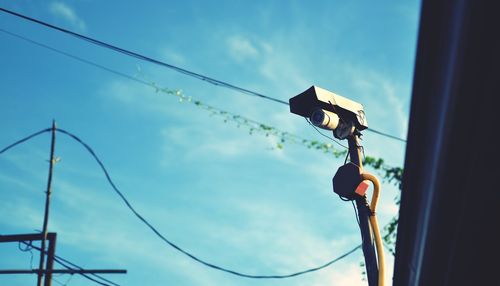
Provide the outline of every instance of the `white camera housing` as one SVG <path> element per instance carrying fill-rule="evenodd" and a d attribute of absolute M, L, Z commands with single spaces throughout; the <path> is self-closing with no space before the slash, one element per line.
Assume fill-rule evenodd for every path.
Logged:
<path fill-rule="evenodd" d="M 341 129 L 338 134 L 334 133 L 340 139 L 347 131 L 352 129 L 351 134 L 355 130 L 361 131 L 369 127 L 366 119 L 363 105 L 317 86 L 313 86 L 289 100 L 291 112 L 304 117 L 311 119 L 312 123 L 324 129 L 333 130 Z"/>
<path fill-rule="evenodd" d="M 335 113 L 321 109 L 317 109 L 319 110 L 314 111 L 311 117 L 311 123 L 314 125 L 324 129 L 333 131 L 335 137 L 339 139 L 345 139 L 350 135 L 354 133 L 355 129 L 354 123 L 350 121 L 344 122 L 346 121 L 341 121 L 339 117 Z"/>

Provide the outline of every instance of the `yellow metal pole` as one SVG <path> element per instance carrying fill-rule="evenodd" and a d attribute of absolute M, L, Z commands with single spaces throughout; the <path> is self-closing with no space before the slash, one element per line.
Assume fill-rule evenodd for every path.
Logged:
<path fill-rule="evenodd" d="M 378 263 L 379 269 L 379 279 L 378 286 L 384 286 L 385 282 L 384 278 L 385 276 L 385 259 L 382 240 L 375 211 L 378 201 L 380 190 L 380 183 L 376 176 L 368 173 L 362 173 L 361 175 L 363 180 L 367 180 L 373 182 L 374 188 L 370 205 L 370 209 L 372 213 L 369 218 L 372 229 L 374 236 L 377 252 Z"/>

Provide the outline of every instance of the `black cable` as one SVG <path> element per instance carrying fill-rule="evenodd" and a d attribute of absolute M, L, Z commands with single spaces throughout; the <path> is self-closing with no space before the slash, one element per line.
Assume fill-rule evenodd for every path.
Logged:
<path fill-rule="evenodd" d="M 321 135 L 330 140 L 334 142 L 342 147 L 346 149 L 348 149 L 348 147 L 342 144 L 333 138 L 328 136 L 323 133 L 314 125 L 313 125 L 307 117 L 304 117 L 305 119 L 308 123 L 310 125 Z"/>
<path fill-rule="evenodd" d="M 355 213 L 356 220 L 358 224 L 359 228 L 360 226 L 361 228 L 360 223 L 357 210 L 355 204 L 353 203 L 355 202 L 351 200 L 352 205 Z"/>
<path fill-rule="evenodd" d="M 67 286 L 71 279 L 72 279 L 73 275 L 72 275 L 66 280 L 67 281 L 63 283 L 58 280 L 54 277 L 54 274 L 52 277 L 52 281 L 57 283 L 59 285 L 63 286 Z"/>
<path fill-rule="evenodd" d="M 63 55 L 75 60 L 89 65 L 106 71 L 111 73 L 137 82 L 146 85 L 151 86 L 151 84 L 145 81 L 140 79 L 118 71 L 111 69 L 107 67 L 91 61 L 85 59 L 77 56 L 55 48 L 33 40 L 12 32 L 0 28 L 0 32 L 4 33 L 17 38 L 38 46 L 52 51 Z"/>
<path fill-rule="evenodd" d="M 68 57 L 75 60 L 89 65 L 103 70 L 122 77 L 132 80 L 145 85 L 151 88 L 151 83 L 118 71 L 112 69 L 91 61 L 71 54 L 63 51 L 44 44 L 30 39 L 25 37 L 0 28 L 0 31 L 9 35 L 25 41 L 38 46 L 52 51 Z M 346 149 L 347 147 L 341 144 L 334 139 L 322 133 L 317 129 L 313 126 L 317 132 L 328 139 L 333 141 Z M 262 123 L 249 119 L 245 119 L 250 122 L 261 125 Z M 309 122 L 307 123 L 311 124 L 306 117 L 305 119 Z"/>
<path fill-rule="evenodd" d="M 23 252 L 29 252 L 30 254 L 30 269 L 33 269 L 33 259 L 34 257 L 32 249 L 33 249 L 32 241 L 27 242 L 23 241 L 24 242 L 19 241 L 18 244 L 18 249 Z M 21 243 L 25 244 L 27 246 L 24 248 L 21 247 Z"/>
<path fill-rule="evenodd" d="M 77 273 L 80 275 L 94 282 L 104 286 L 120 286 L 120 285 L 106 279 L 97 274 L 91 273 L 93 274 Z M 69 264 L 72 266 L 81 270 L 85 269 L 81 267 L 57 255 L 54 255 L 54 261 L 61 265 L 67 269 L 72 270 L 70 269 L 74 269 L 66 264 Z M 25 244 L 27 248 L 38 250 L 38 251 L 42 251 L 42 249 L 41 248 L 34 245 L 30 242 L 30 243 L 23 241 L 19 243 Z M 93 276 L 109 283 L 109 284 L 102 282 L 99 281 L 89 276 L 89 275 Z M 21 251 L 25 251 L 21 248 L 19 244 L 18 247 Z M 47 251 L 44 252 L 47 254 Z"/>
<path fill-rule="evenodd" d="M 77 38 L 91 43 L 126 55 L 132 57 L 158 65 L 174 70 L 181 73 L 207 82 L 214 85 L 223 87 L 237 91 L 241 93 L 258 97 L 286 105 L 290 104 L 285 101 L 272 97 L 253 91 L 219 80 L 172 65 L 132 51 L 92 38 L 83 35 L 42 21 L 37 19 L 26 16 L 0 7 L 0 11 L 4 12 L 23 19 L 30 21 L 75 37 Z M 403 139 L 371 128 L 365 130 L 390 138 L 403 142 L 407 141 Z"/>
<path fill-rule="evenodd" d="M 103 285 L 112 286 L 121 286 L 95 273 L 88 273 L 90 274 L 82 273 L 76 273 L 90 280 L 100 284 Z M 57 255 L 54 255 L 54 261 L 55 261 L 64 267 L 69 270 L 71 270 L 74 268 L 81 269 L 79 270 L 84 270 L 84 268 L 73 263 Z M 106 282 L 108 283 L 106 283 L 97 281 L 88 275 L 93 276 Z M 41 248 L 38 247 L 31 244 L 31 248 L 41 251 Z M 48 254 L 47 251 L 43 251 L 47 254 Z M 39 230 L 34 230 L 40 232 L 42 232 Z M 72 265 L 71 266 L 71 267 L 67 265 L 66 264 Z M 27 243 L 25 242 L 21 242 L 25 244 Z M 70 274 L 73 275 L 75 274 Z"/>
<path fill-rule="evenodd" d="M 0 32 L 2 32 L 35 45 L 41 47 L 68 57 L 75 60 L 89 65 L 97 68 L 128 79 L 150 87 L 154 87 L 151 83 L 146 81 L 121 72 L 107 67 L 94 62 L 74 55 L 47 45 L 33 40 L 12 32 L 0 28 Z M 263 125 L 262 123 L 248 118 L 244 118 L 244 120 L 257 125 Z M 220 109 L 215 107 L 213 108 Z"/>
<path fill-rule="evenodd" d="M 30 251 L 33 247 L 32 246 L 32 241 L 27 242 L 25 241 L 18 241 L 18 249 L 23 252 L 26 252 Z M 23 248 L 21 247 L 21 243 L 22 243 L 27 247 Z"/>
<path fill-rule="evenodd" d="M 69 273 L 69 277 L 67 277 L 66 282 L 63 283 L 62 280 L 60 282 L 58 279 L 63 279 L 63 276 L 68 274 L 64 273 L 53 273 L 51 278 L 52 280 L 52 282 L 54 282 L 60 285 L 66 286 L 74 276 L 74 273 Z M 57 277 L 57 280 L 56 278 Z"/>
<path fill-rule="evenodd" d="M 106 286 L 118 285 L 119 284 L 111 283 L 113 284 L 108 284 L 104 282 L 98 281 L 97 279 L 90 277 L 91 276 L 84 273 L 77 273 L 89 280 L 101 285 Z M 62 266 L 70 270 L 72 269 L 72 268 L 63 262 L 57 257 L 54 257 L 54 261 L 55 261 Z M 79 268 L 82 269 L 84 268 Z M 98 275 L 93 275 L 96 276 Z M 103 280 L 105 280 L 104 278 Z"/>
<path fill-rule="evenodd" d="M 57 284 L 62 286 L 66 286 L 66 285 L 59 281 L 53 277 L 52 276 L 52 281 L 57 283 Z"/>
<path fill-rule="evenodd" d="M 52 131 L 51 130 L 51 128 L 47 128 L 39 131 L 26 137 L 15 142 L 0 150 L 0 154 L 1 154 L 10 149 L 20 144 L 37 136 L 46 132 Z"/>
<path fill-rule="evenodd" d="M 197 73 L 175 66 L 129 50 L 121 48 L 117 46 L 92 38 L 83 35 L 33 18 L 8 10 L 0 7 L 0 11 L 19 17 L 24 19 L 67 34 L 91 43 L 126 55 L 132 57 L 158 65 L 171 69 L 184 74 L 207 82 L 214 85 L 224 87 L 238 91 L 242 93 L 266 99 L 279 103 L 288 105 L 288 102 L 268 96 L 243 88 L 234 85 L 223 81 L 219 80 Z"/>
<path fill-rule="evenodd" d="M 374 129 L 370 128 L 369 128 L 365 130 L 367 130 L 376 134 L 378 134 L 392 139 L 400 141 L 406 143 L 407 141 L 407 140 L 391 135 Z"/>
<path fill-rule="evenodd" d="M 58 128 L 56 130 L 70 137 L 80 143 L 92 156 L 100 166 L 108 182 L 116 193 L 119 195 L 122 200 L 135 216 L 147 226 L 162 240 L 170 246 L 180 252 L 192 259 L 210 268 L 245 278 L 264 279 L 280 279 L 293 277 L 316 271 L 323 269 L 351 254 L 361 247 L 361 245 L 356 246 L 356 247 L 344 254 L 320 266 L 286 275 L 258 275 L 246 274 L 213 264 L 199 258 L 175 244 L 162 235 L 158 230 L 136 211 L 120 190 L 116 187 L 103 163 L 95 153 L 91 147 L 75 135 L 67 131 Z"/>
<path fill-rule="evenodd" d="M 54 260 L 58 262 L 60 264 L 64 266 L 63 264 L 63 262 L 70 265 L 72 267 L 65 266 L 67 269 L 71 269 L 71 267 L 83 270 L 84 268 L 81 267 L 59 256 L 55 255 L 55 256 Z M 100 279 L 112 285 L 116 286 L 120 286 L 120 285 L 109 280 L 97 274 L 93 273 L 89 275 L 91 275 Z M 83 276 L 87 275 L 88 274 L 82 273 L 77 273 Z"/>
<path fill-rule="evenodd" d="M 359 219 L 360 224 L 359 224 L 362 241 L 362 248 L 365 260 L 366 272 L 369 285 L 377 285 L 378 277 L 379 274 L 378 269 L 378 264 L 376 258 L 375 247 L 374 240 L 372 235 L 371 230 L 369 219 L 371 212 L 365 196 L 359 197 L 355 200 L 356 206 L 358 210 L 357 214 Z"/>
<path fill-rule="evenodd" d="M 349 157 L 349 152 L 346 152 L 346 156 L 344 161 L 344 165 L 347 164 L 347 161 Z"/>
<path fill-rule="evenodd" d="M 72 138 L 84 146 L 86 150 L 90 153 L 100 166 L 105 175 L 108 182 L 125 203 L 130 210 L 160 238 L 169 245 L 192 259 L 202 264 L 211 268 L 242 277 L 258 279 L 278 279 L 289 278 L 320 270 L 329 266 L 354 252 L 362 246 L 360 245 L 356 246 L 356 247 L 344 254 L 320 266 L 286 275 L 254 275 L 242 273 L 212 264 L 201 259 L 186 251 L 170 241 L 166 238 L 153 226 L 137 212 L 113 182 L 107 170 L 104 165 L 91 147 L 75 135 L 67 131 L 58 128 L 56 131 L 60 132 Z M 0 154 L 19 144 L 31 139 L 45 132 L 51 131 L 51 128 L 47 128 L 15 142 L 1 150 Z M 81 275 L 93 281 L 102 285 L 110 285 L 95 280 L 87 275 L 82 273 Z M 59 261 L 61 258 L 57 257 L 53 258 L 60 264 L 66 267 L 69 267 Z M 32 245 L 33 248 L 40 251 L 42 249 Z M 104 280 L 104 278 L 98 277 L 100 278 Z M 114 282 L 113 285 L 117 285 Z"/>

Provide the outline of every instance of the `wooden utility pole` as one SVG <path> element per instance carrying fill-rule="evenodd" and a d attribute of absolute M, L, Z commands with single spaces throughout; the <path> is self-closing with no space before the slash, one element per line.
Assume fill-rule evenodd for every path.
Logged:
<path fill-rule="evenodd" d="M 51 136 L 50 158 L 49 165 L 49 170 L 47 187 L 46 194 L 45 208 L 43 224 L 42 233 L 41 249 L 40 256 L 39 269 L 37 283 L 38 286 L 42 286 L 42 283 L 44 272 L 45 251 L 46 247 L 47 234 L 50 204 L 51 188 L 53 172 L 53 167 L 55 162 L 54 157 L 55 144 L 56 134 L 56 123 L 54 119 L 52 123 Z M 48 276 L 51 277 L 50 269 L 47 273 Z M 50 286 L 50 279 L 47 285 Z"/>
<path fill-rule="evenodd" d="M 42 286 L 42 281 L 44 286 L 52 286 L 52 273 L 67 274 L 95 274 L 99 273 L 108 274 L 124 274 L 128 271 L 120 269 L 91 269 L 73 268 L 63 265 L 68 269 L 53 269 L 55 258 L 56 260 L 55 250 L 57 233 L 48 233 L 48 227 L 50 203 L 52 179 L 53 175 L 53 169 L 55 162 L 54 156 L 56 133 L 57 129 L 55 120 L 52 120 L 49 170 L 46 194 L 45 206 L 42 232 L 34 234 L 26 234 L 0 235 L 0 243 L 16 242 L 28 245 L 35 249 L 40 251 L 40 260 L 38 269 L 30 269 L 26 270 L 18 269 L 0 269 L 0 274 L 37 274 L 37 286 Z M 41 247 L 31 246 L 31 242 L 41 240 Z M 48 250 L 45 248 L 48 240 Z M 46 268 L 45 264 L 46 259 Z"/>

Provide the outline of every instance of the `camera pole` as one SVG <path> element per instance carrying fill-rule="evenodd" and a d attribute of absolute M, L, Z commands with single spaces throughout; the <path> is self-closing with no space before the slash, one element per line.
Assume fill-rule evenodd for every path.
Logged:
<path fill-rule="evenodd" d="M 333 191 L 346 201 L 355 201 L 358 215 L 362 241 L 362 248 L 365 259 L 367 277 L 370 286 L 383 286 L 385 269 L 383 247 L 382 240 L 375 212 L 380 190 L 380 183 L 375 176 L 364 172 L 360 152 L 362 147 L 359 142 L 362 130 L 368 128 L 364 108 L 361 104 L 316 86 L 310 88 L 289 100 L 291 112 L 311 120 L 312 124 L 326 130 L 331 130 L 336 138 L 342 140 L 347 138 L 350 162 L 340 167 L 333 179 Z M 368 182 L 372 183 L 374 187 L 370 205 L 367 200 L 366 191 L 369 187 Z M 377 252 L 375 255 L 375 247 Z"/>
<path fill-rule="evenodd" d="M 370 286 L 373 285 L 377 285 L 379 275 L 375 253 L 373 238 L 371 234 L 370 223 L 369 219 L 372 213 L 367 201 L 366 195 L 359 196 L 355 199 L 361 234 L 362 242 L 362 248 L 365 260 L 365 264 L 368 282 Z M 353 134 L 347 138 L 348 140 L 350 162 L 357 166 L 361 174 L 363 172 L 363 168 L 360 153 L 361 146 L 359 144 L 359 136 Z"/>

